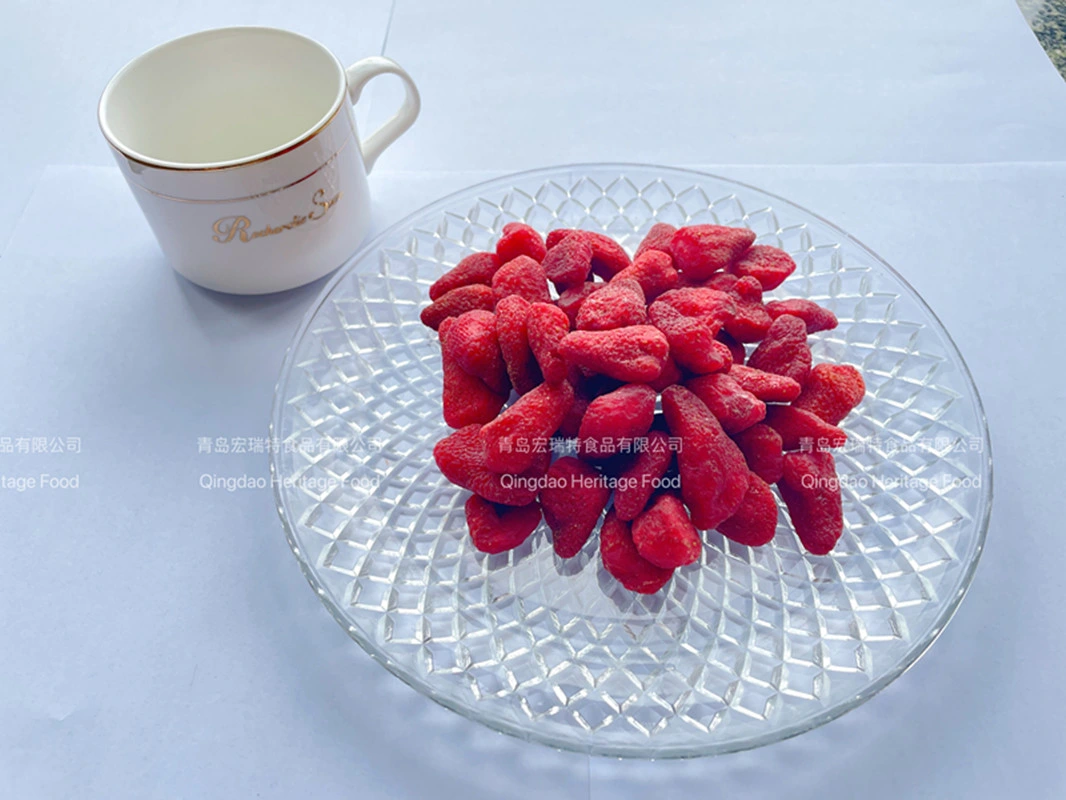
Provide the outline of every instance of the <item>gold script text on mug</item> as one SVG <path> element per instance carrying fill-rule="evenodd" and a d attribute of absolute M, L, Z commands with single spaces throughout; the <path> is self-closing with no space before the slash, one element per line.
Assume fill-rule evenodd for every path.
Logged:
<path fill-rule="evenodd" d="M 213 240 L 220 243 L 226 243 L 238 238 L 242 243 L 266 236 L 284 232 L 304 224 L 308 221 L 322 219 L 343 195 L 339 192 L 331 198 L 326 198 L 324 189 L 319 188 L 313 195 L 312 202 L 315 207 L 307 215 L 294 215 L 291 221 L 277 226 L 268 225 L 260 230 L 250 231 L 251 221 L 248 217 L 242 215 L 219 218 L 213 225 Z"/>

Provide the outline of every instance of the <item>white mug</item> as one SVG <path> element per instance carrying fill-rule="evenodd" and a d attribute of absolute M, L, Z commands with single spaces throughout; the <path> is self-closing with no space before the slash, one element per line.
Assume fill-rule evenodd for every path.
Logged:
<path fill-rule="evenodd" d="M 397 63 L 382 57 L 365 58 L 346 69 L 322 44 L 295 33 L 263 27 L 237 27 L 205 31 L 164 43 L 133 60 L 115 75 L 103 92 L 98 112 L 100 126 L 122 171 L 172 267 L 198 285 L 228 293 L 261 294 L 292 288 L 319 278 L 343 264 L 363 240 L 371 223 L 367 175 L 383 150 L 412 125 L 420 110 L 420 98 L 414 82 Z M 406 95 L 400 110 L 365 140 L 358 139 L 352 108 L 369 79 L 388 72 L 402 78 Z"/>

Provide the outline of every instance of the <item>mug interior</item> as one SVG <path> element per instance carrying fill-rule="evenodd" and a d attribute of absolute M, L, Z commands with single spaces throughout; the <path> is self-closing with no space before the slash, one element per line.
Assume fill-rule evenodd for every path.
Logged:
<path fill-rule="evenodd" d="M 267 28 L 225 28 L 194 34 L 156 47 L 126 65 L 109 83 L 100 101 L 99 118 L 104 134 L 119 151 L 136 160 L 155 165 L 185 168 L 225 166 L 252 160 L 281 151 L 304 138 L 331 118 L 345 97 L 344 70 L 330 51 L 315 41 L 290 32 Z"/>

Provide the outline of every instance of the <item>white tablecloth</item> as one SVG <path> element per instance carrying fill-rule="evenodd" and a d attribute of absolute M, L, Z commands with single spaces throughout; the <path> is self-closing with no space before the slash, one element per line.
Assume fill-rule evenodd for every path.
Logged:
<path fill-rule="evenodd" d="M 0 437 L 61 438 L 67 453 L 0 454 L 0 476 L 78 475 L 78 489 L 0 490 L 0 797 L 244 797 L 683 798 L 701 796 L 846 798 L 1060 796 L 1066 787 L 1063 658 L 1064 545 L 1057 505 L 1066 430 L 1058 300 L 1066 286 L 1059 264 L 1066 211 L 1066 91 L 1009 2 L 956 3 L 923 12 L 911 1 L 883 10 L 818 3 L 718 9 L 633 7 L 594 14 L 581 7 L 450 4 L 450 10 L 398 0 L 392 18 L 385 4 L 300 13 L 280 4 L 248 15 L 192 3 L 147 17 L 113 8 L 106 20 L 74 7 L 18 6 L 1 55 L 0 98 L 26 102 L 0 133 L 5 171 L 0 220 L 13 232 L 1 258 Z M 288 553 L 267 491 L 201 490 L 200 475 L 266 475 L 262 454 L 200 454 L 200 437 L 263 437 L 282 350 L 322 283 L 270 298 L 233 298 L 202 291 L 169 272 L 116 169 L 46 166 L 54 162 L 108 163 L 90 116 L 100 84 L 127 56 L 172 33 L 240 20 L 286 25 L 317 35 L 347 59 L 382 49 L 405 63 L 424 88 L 425 115 L 372 175 L 377 229 L 449 191 L 510 169 L 576 159 L 655 161 L 706 168 L 791 198 L 840 224 L 894 264 L 938 312 L 970 364 L 989 413 L 996 463 L 996 499 L 988 548 L 971 591 L 952 624 L 923 660 L 872 701 L 824 728 L 752 753 L 686 762 L 620 762 L 557 752 L 494 734 L 421 698 L 370 661 L 321 608 Z M 382 83 L 360 115 L 364 126 L 386 109 L 393 88 Z M 27 76 L 10 69 L 19 52 L 45 66 Z"/>

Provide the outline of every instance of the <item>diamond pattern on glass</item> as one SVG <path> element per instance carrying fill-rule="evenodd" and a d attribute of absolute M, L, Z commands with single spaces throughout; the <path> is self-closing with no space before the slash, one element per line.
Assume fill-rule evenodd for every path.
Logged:
<path fill-rule="evenodd" d="M 967 371 L 949 338 L 919 298 L 887 266 L 846 234 L 787 201 L 723 179 L 661 167 L 563 167 L 502 179 L 445 199 L 385 233 L 338 274 L 306 321 L 286 359 L 272 426 L 282 445 L 271 455 L 278 505 L 292 547 L 321 599 L 355 639 L 388 668 L 429 697 L 500 730 L 560 747 L 621 756 L 663 757 L 725 752 L 770 742 L 829 720 L 877 691 L 922 653 L 949 617 L 971 577 L 986 531 L 991 475 L 983 416 Z M 742 547 L 710 531 L 700 563 L 678 570 L 666 590 L 647 598 L 624 591 L 600 566 L 594 537 L 578 557 L 562 563 L 553 554 L 544 526 L 513 553 L 481 555 L 468 542 L 462 508 L 467 494 L 444 479 L 432 460 L 432 447 L 443 435 L 439 347 L 417 318 L 433 280 L 467 254 L 491 247 L 504 223 L 521 219 L 542 230 L 575 227 L 607 232 L 631 251 L 655 222 L 748 225 L 762 242 L 788 249 L 800 268 L 773 296 L 810 298 L 829 306 L 842 321 L 837 329 L 811 337 L 816 360 L 855 364 L 867 378 L 868 396 L 844 423 L 851 444 L 837 459 L 844 487 L 845 533 L 830 557 L 807 556 L 782 514 L 774 542 L 758 550 Z"/>

